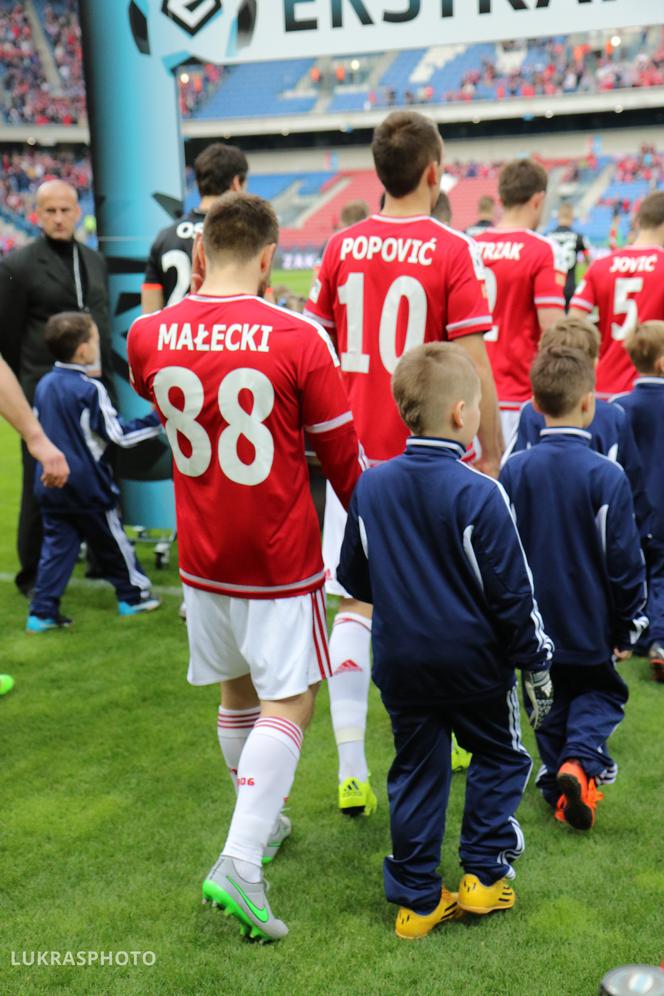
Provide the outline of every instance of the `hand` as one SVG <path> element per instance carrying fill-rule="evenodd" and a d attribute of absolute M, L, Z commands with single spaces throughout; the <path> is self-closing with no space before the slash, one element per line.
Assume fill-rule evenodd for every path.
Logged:
<path fill-rule="evenodd" d="M 500 471 L 500 459 L 486 458 L 482 456 L 475 462 L 475 468 L 485 474 L 495 479 L 498 479 Z"/>
<path fill-rule="evenodd" d="M 46 487 L 63 488 L 69 476 L 70 470 L 67 461 L 63 453 L 51 443 L 42 431 L 39 436 L 31 440 L 26 440 L 26 445 L 33 458 L 42 464 L 43 470 L 41 477 L 42 482 Z"/>
<path fill-rule="evenodd" d="M 632 656 L 632 649 L 625 649 L 621 650 L 614 647 L 613 654 L 616 660 L 621 661 L 629 660 Z"/>
<path fill-rule="evenodd" d="M 524 671 L 523 677 L 524 689 L 530 703 L 532 710 L 529 714 L 529 722 L 534 730 L 538 730 L 553 706 L 553 686 L 548 669 L 537 671 Z"/>
<path fill-rule="evenodd" d="M 190 293 L 194 294 L 198 292 L 205 279 L 205 260 L 202 243 L 202 236 L 199 232 L 195 237 L 192 253 L 192 271 L 191 278 Z"/>

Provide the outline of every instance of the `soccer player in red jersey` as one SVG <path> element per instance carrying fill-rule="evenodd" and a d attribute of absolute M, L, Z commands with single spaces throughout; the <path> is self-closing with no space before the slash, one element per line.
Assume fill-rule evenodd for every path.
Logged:
<path fill-rule="evenodd" d="M 504 213 L 498 224 L 475 235 L 482 256 L 489 304 L 493 313 L 493 325 L 485 340 L 497 388 L 504 437 L 507 443 L 516 428 L 520 407 L 531 397 L 530 369 L 541 333 L 551 327 L 565 312 L 564 292 L 566 266 L 559 246 L 534 231 L 540 223 L 548 182 L 547 174 L 542 166 L 527 159 L 508 162 L 500 172 L 499 193 Z"/>
<path fill-rule="evenodd" d="M 340 502 L 346 507 L 364 462 L 337 367 L 339 362 L 326 332 L 315 322 L 263 301 L 278 236 L 277 218 L 269 204 L 256 196 L 228 192 L 209 209 L 203 229 L 204 281 L 196 293 L 162 311 L 136 319 L 128 338 L 128 355 L 133 387 L 159 409 L 172 448 L 181 577 L 185 587 L 190 658 L 188 679 L 194 686 L 222 682 L 218 726 L 220 745 L 238 795 L 225 847 L 203 885 L 204 896 L 231 912 L 251 936 L 274 940 L 287 934 L 287 927 L 271 914 L 261 870 L 290 831 L 290 822 L 281 813 L 299 758 L 303 732 L 311 718 L 317 684 L 330 675 L 319 526 L 310 492 L 304 445 L 305 429 Z"/>
<path fill-rule="evenodd" d="M 391 394 L 391 377 L 403 352 L 429 341 L 454 340 L 464 348 L 477 367 L 482 384 L 481 469 L 496 475 L 502 449 L 494 384 L 482 336 L 492 323 L 481 279 L 481 263 L 472 240 L 430 217 L 439 194 L 444 145 L 434 123 L 416 112 L 394 112 L 375 131 L 372 150 L 376 171 L 386 191 L 382 212 L 331 236 L 305 312 L 322 323 L 336 339 L 342 371 L 358 433 L 370 461 L 383 461 L 402 454 L 408 433 Z M 346 517 L 328 486 L 323 544 L 328 591 L 343 598 L 329 641 L 334 677 L 329 685 L 332 719 L 339 755 L 339 807 L 344 814 L 371 814 L 377 802 L 370 785 L 364 743 L 370 670 L 371 608 L 350 598 L 335 578 Z"/>
<path fill-rule="evenodd" d="M 664 191 L 649 194 L 642 203 L 637 215 L 638 233 L 633 244 L 617 249 L 607 256 L 592 263 L 572 297 L 570 313 L 587 317 L 597 306 L 599 313 L 599 326 L 602 340 L 597 375 L 597 394 L 604 397 L 630 391 L 637 376 L 637 372 L 624 345 L 625 339 L 641 322 L 664 318 Z"/>

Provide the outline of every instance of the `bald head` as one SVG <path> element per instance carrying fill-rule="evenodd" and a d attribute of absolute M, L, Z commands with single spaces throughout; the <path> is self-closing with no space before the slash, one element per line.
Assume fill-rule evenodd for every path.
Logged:
<path fill-rule="evenodd" d="M 81 213 L 76 189 L 70 184 L 58 179 L 52 179 L 41 184 L 37 191 L 36 200 L 36 212 L 39 223 L 46 236 L 59 241 L 68 241 L 72 239 Z"/>

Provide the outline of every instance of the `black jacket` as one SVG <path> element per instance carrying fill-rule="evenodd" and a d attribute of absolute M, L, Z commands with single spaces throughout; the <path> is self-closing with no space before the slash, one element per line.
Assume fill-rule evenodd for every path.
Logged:
<path fill-rule="evenodd" d="M 53 359 L 43 340 L 44 326 L 49 317 L 59 312 L 79 310 L 72 270 L 69 262 L 53 249 L 46 238 L 42 236 L 26 246 L 13 252 L 0 261 L 0 352 L 17 375 L 28 400 L 32 402 L 37 381 L 52 368 Z M 100 254 L 78 243 L 83 277 L 83 303 L 97 324 L 100 335 L 103 378 L 108 385 L 112 374 L 111 337 L 106 263 Z"/>

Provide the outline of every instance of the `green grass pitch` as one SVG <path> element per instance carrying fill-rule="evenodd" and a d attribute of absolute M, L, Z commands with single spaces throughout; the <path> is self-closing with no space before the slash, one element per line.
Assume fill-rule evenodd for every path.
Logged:
<path fill-rule="evenodd" d="M 76 619 L 72 630 L 30 637 L 23 634 L 26 606 L 10 579 L 17 565 L 13 548 L 19 482 L 18 442 L 4 423 L 0 427 L 0 670 L 14 674 L 17 687 L 0 701 L 0 993 L 15 996 L 50 994 L 174 994 L 377 996 L 476 996 L 591 996 L 606 970 L 627 962 L 657 963 L 664 957 L 663 760 L 661 733 L 664 688 L 650 684 L 644 660 L 622 666 L 632 689 L 626 720 L 611 742 L 621 769 L 617 785 L 608 788 L 595 831 L 581 837 L 554 823 L 531 782 L 519 813 L 528 847 L 517 867 L 515 910 L 447 925 L 420 942 L 400 942 L 393 934 L 395 910 L 386 904 L 382 890 L 382 858 L 390 849 L 385 777 L 391 756 L 390 726 L 374 689 L 371 694 L 368 751 L 380 805 L 375 817 L 350 822 L 336 812 L 336 758 L 323 688 L 289 803 L 294 833 L 268 874 L 274 911 L 290 925 L 290 937 L 275 946 L 259 946 L 242 940 L 237 925 L 200 903 L 200 883 L 223 843 L 234 795 L 216 743 L 216 689 L 192 689 L 185 681 L 187 650 L 184 626 L 177 617 L 178 596 L 175 566 L 157 573 L 149 550 L 144 559 L 156 585 L 167 589 L 159 612 L 134 619 L 119 619 L 110 587 L 82 581 L 80 566 L 62 605 Z M 153 952 L 155 965 L 25 966 L 19 962 L 41 952 Z M 460 873 L 456 854 L 465 776 L 454 775 L 443 867 L 448 885 L 456 886 Z"/>

